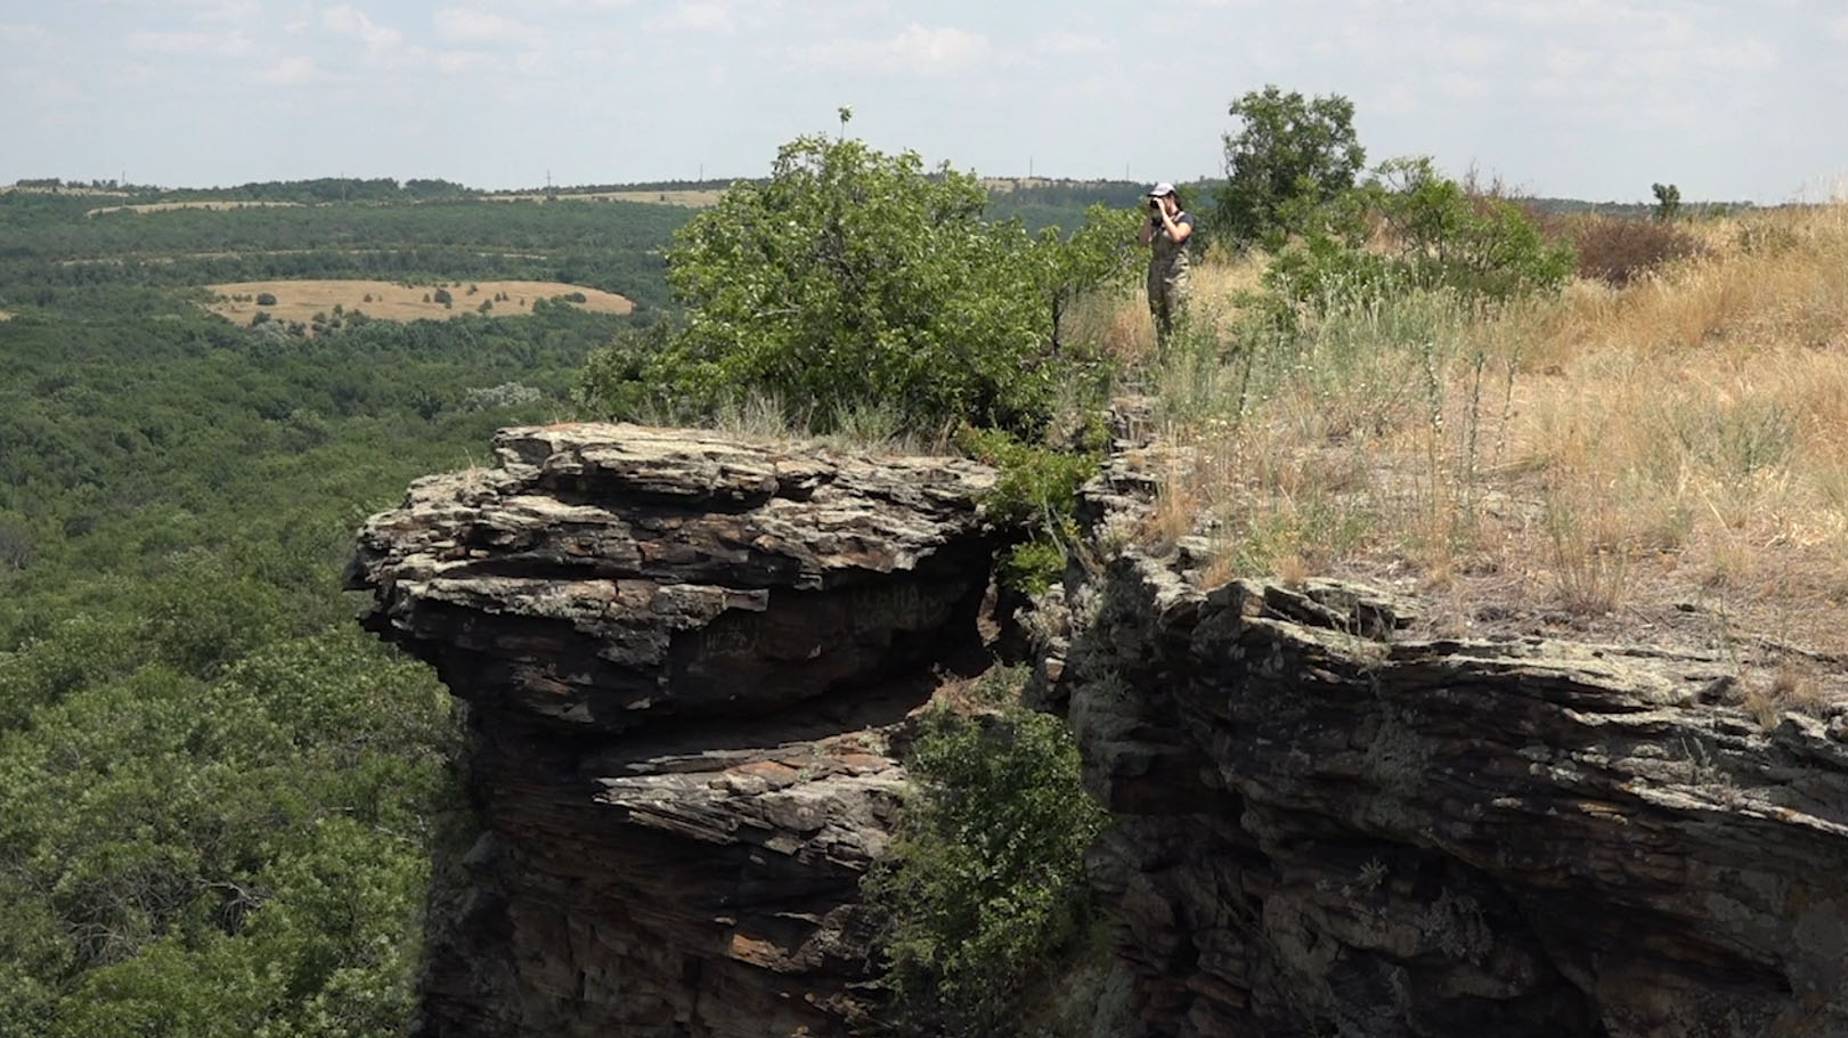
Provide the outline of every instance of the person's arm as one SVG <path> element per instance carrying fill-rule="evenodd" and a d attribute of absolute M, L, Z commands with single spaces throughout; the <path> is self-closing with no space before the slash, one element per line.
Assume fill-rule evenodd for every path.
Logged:
<path fill-rule="evenodd" d="M 1186 242 L 1191 235 L 1193 230 L 1191 220 L 1184 222 L 1177 222 L 1164 208 L 1160 213 L 1164 228 L 1172 241 L 1178 244 Z"/>

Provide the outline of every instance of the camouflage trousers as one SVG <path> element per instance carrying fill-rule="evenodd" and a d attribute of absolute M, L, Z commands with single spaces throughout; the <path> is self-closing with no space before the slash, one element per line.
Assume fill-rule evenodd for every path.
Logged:
<path fill-rule="evenodd" d="M 1176 324 L 1182 319 L 1189 293 L 1190 279 L 1188 268 L 1162 272 L 1151 268 L 1147 278 L 1147 292 L 1149 307 L 1155 321 L 1158 345 L 1166 346 Z"/>

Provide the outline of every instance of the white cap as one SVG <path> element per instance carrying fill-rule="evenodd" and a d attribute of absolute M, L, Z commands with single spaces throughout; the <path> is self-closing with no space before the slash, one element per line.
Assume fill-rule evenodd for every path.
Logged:
<path fill-rule="evenodd" d="M 1171 183 L 1165 182 L 1159 182 L 1153 189 L 1148 192 L 1148 197 L 1152 198 L 1175 194 L 1175 188 Z"/>

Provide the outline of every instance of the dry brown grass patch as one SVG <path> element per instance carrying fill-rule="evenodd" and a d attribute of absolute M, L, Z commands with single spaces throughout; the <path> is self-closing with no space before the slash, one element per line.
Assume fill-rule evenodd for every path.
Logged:
<path fill-rule="evenodd" d="M 411 286 L 395 282 L 360 280 L 280 280 L 207 285 L 215 299 L 206 308 L 237 323 L 248 324 L 258 311 L 267 311 L 274 320 L 308 322 L 318 314 L 331 314 L 336 305 L 348 313 L 362 312 L 369 318 L 404 322 L 421 319 L 445 319 L 476 311 L 485 300 L 494 302 L 489 317 L 529 315 L 535 302 L 581 292 L 587 300 L 578 306 L 597 312 L 624 314 L 633 312 L 633 304 L 621 295 L 559 282 L 527 281 L 483 281 Z M 434 291 L 445 287 L 453 297 L 450 309 L 434 300 Z M 273 294 L 278 301 L 272 306 L 259 306 L 254 300 L 261 293 Z"/>
<path fill-rule="evenodd" d="M 213 211 L 227 211 L 251 208 L 286 207 L 303 207 L 302 203 L 282 201 L 225 201 L 205 200 L 121 205 L 94 208 L 87 211 L 85 215 L 89 217 L 118 212 L 128 212 L 138 214 L 146 214 L 187 209 L 195 209 Z"/>
<path fill-rule="evenodd" d="M 1239 559 L 1225 573 L 1279 573 L 1296 568 L 1442 588 L 1460 604 L 1455 614 L 1501 630 L 1532 633 L 1560 626 L 1619 638 L 1646 624 L 1649 638 L 1719 648 L 1769 633 L 1813 651 L 1848 653 L 1848 204 L 1691 225 L 1707 251 L 1622 288 L 1578 281 L 1557 297 L 1516 304 L 1490 315 L 1447 308 L 1442 299 L 1411 299 L 1312 325 L 1286 356 L 1208 341 L 1194 362 L 1151 366 L 1172 439 L 1198 448 L 1201 462 L 1164 501 L 1157 540 L 1169 543 L 1185 533 L 1187 508 Z M 1139 298 L 1089 316 L 1091 329 L 1133 328 L 1149 321 Z M 1209 263 L 1196 284 L 1233 294 L 1257 273 L 1215 271 Z M 1123 356 L 1149 356 L 1127 331 L 1115 337 Z"/>

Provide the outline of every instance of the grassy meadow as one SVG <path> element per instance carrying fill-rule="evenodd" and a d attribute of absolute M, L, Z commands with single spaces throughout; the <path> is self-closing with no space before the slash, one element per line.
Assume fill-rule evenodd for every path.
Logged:
<path fill-rule="evenodd" d="M 1157 398 L 1164 434 L 1190 450 L 1168 475 L 1161 513 L 1141 535 L 1157 540 L 1200 533 L 1216 559 L 1206 578 L 1354 576 L 1424 593 L 1436 605 L 1433 626 L 1453 633 L 1556 633 L 1703 646 L 1735 655 L 1760 673 L 1762 687 L 1799 700 L 1821 694 L 1848 655 L 1848 204 L 1766 211 L 1687 224 L 1692 253 L 1620 286 L 1581 277 L 1560 293 L 1483 309 L 1440 291 L 1340 300 L 1288 333 L 1254 329 L 1246 312 L 1268 262 L 1262 255 L 1210 257 L 1196 272 L 1192 326 L 1158 357 L 1141 297 L 1096 301 L 1077 318 Z"/>

